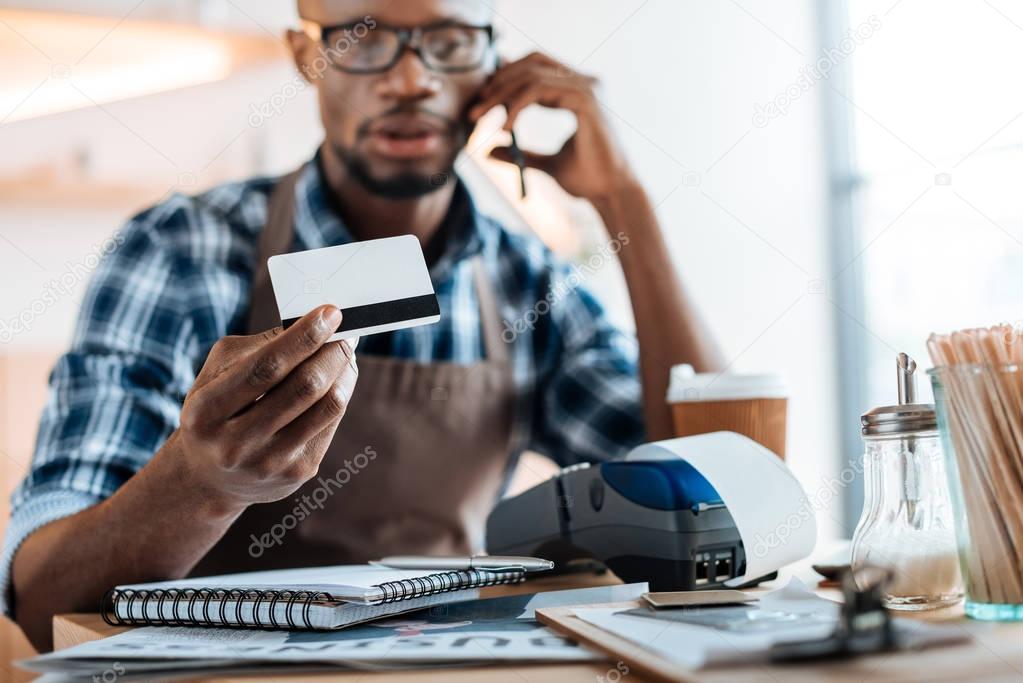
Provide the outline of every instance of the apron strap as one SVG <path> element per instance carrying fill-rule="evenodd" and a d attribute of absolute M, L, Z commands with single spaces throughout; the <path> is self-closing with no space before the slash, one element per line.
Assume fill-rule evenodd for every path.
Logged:
<path fill-rule="evenodd" d="M 503 364 L 509 362 L 508 344 L 502 338 L 500 305 L 498 305 L 494 284 L 487 274 L 485 265 L 482 255 L 477 255 L 470 260 L 479 304 L 481 324 L 485 347 L 486 359 Z"/>
<path fill-rule="evenodd" d="M 258 239 L 256 266 L 252 281 L 246 330 L 246 334 L 255 334 L 276 327 L 280 324 L 280 318 L 270 280 L 267 261 L 270 257 L 291 251 L 294 240 L 294 201 L 297 182 L 305 167 L 303 166 L 278 180 L 269 197 L 267 207 L 267 220 Z"/>

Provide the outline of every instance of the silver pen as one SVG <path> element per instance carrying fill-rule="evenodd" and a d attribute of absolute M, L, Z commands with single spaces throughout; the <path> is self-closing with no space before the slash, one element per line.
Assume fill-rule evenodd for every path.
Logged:
<path fill-rule="evenodd" d="M 497 571 L 502 570 L 520 569 L 528 572 L 548 570 L 554 568 L 554 562 L 545 559 L 520 556 L 481 556 L 434 557 L 430 556 L 390 556 L 372 562 L 371 564 L 395 569 L 418 570 L 463 570 L 476 569 Z"/>

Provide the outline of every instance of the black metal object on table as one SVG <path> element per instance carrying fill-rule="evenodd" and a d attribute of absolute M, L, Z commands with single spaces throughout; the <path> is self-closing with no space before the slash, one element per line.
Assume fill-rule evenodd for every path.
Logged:
<path fill-rule="evenodd" d="M 883 603 L 883 597 L 893 577 L 892 570 L 870 566 L 854 570 L 848 567 L 843 568 L 838 575 L 843 596 L 843 601 L 839 614 L 839 621 L 834 632 L 826 638 L 818 640 L 776 644 L 771 648 L 770 657 L 773 662 L 789 662 L 850 657 L 865 654 L 891 651 L 897 649 L 898 644 L 889 613 Z"/>

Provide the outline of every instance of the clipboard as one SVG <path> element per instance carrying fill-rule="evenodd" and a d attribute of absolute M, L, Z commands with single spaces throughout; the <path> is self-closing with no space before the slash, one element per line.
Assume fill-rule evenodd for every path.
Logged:
<path fill-rule="evenodd" d="M 535 613 L 538 621 L 559 633 L 608 655 L 613 659 L 620 660 L 632 669 L 655 681 L 662 683 L 697 683 L 698 678 L 696 673 L 678 666 L 658 657 L 649 650 L 631 641 L 609 632 L 582 620 L 575 615 L 575 609 L 593 608 L 631 609 L 646 606 L 639 601 L 627 601 L 614 603 L 594 604 L 537 609 Z"/>

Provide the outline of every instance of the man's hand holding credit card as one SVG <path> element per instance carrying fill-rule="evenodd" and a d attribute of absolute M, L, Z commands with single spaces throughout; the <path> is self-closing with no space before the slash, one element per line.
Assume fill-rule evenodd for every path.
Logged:
<path fill-rule="evenodd" d="M 350 342 L 328 343 L 343 318 L 336 306 L 317 306 L 286 331 L 278 327 L 258 334 L 224 337 L 214 344 L 183 404 L 180 425 L 150 463 L 150 470 L 163 470 L 190 491 L 201 492 L 202 499 L 225 514 L 238 514 L 249 505 L 279 500 L 293 492 L 315 474 L 354 393 L 358 372 Z"/>
<path fill-rule="evenodd" d="M 329 341 L 352 339 L 365 335 L 435 323 L 440 319 L 439 306 L 419 239 L 412 235 L 403 235 L 275 256 L 268 259 L 268 268 L 283 327 L 287 329 L 309 311 L 324 304 L 336 306 L 342 311 L 342 322 Z"/>
<path fill-rule="evenodd" d="M 183 462 L 191 486 L 217 501 L 218 508 L 233 515 L 251 504 L 271 502 L 290 495 L 315 474 L 353 395 L 359 373 L 354 351 L 357 336 L 439 321 L 438 304 L 417 237 L 402 236 L 277 256 L 268 260 L 268 267 L 283 325 L 255 335 L 224 337 L 213 346 L 182 408 L 181 425 L 154 460 L 156 467 L 169 466 L 175 478 Z"/>
<path fill-rule="evenodd" d="M 217 492 L 224 510 L 278 500 L 294 492 L 304 482 L 314 476 L 352 397 L 359 373 L 354 351 L 359 336 L 439 322 L 439 306 L 420 243 L 416 236 L 406 235 L 275 256 L 268 260 L 268 270 L 283 325 L 257 335 L 225 337 L 214 345 L 183 406 L 181 425 L 164 448 L 176 454 L 160 461 L 185 462 L 198 489 Z"/>

